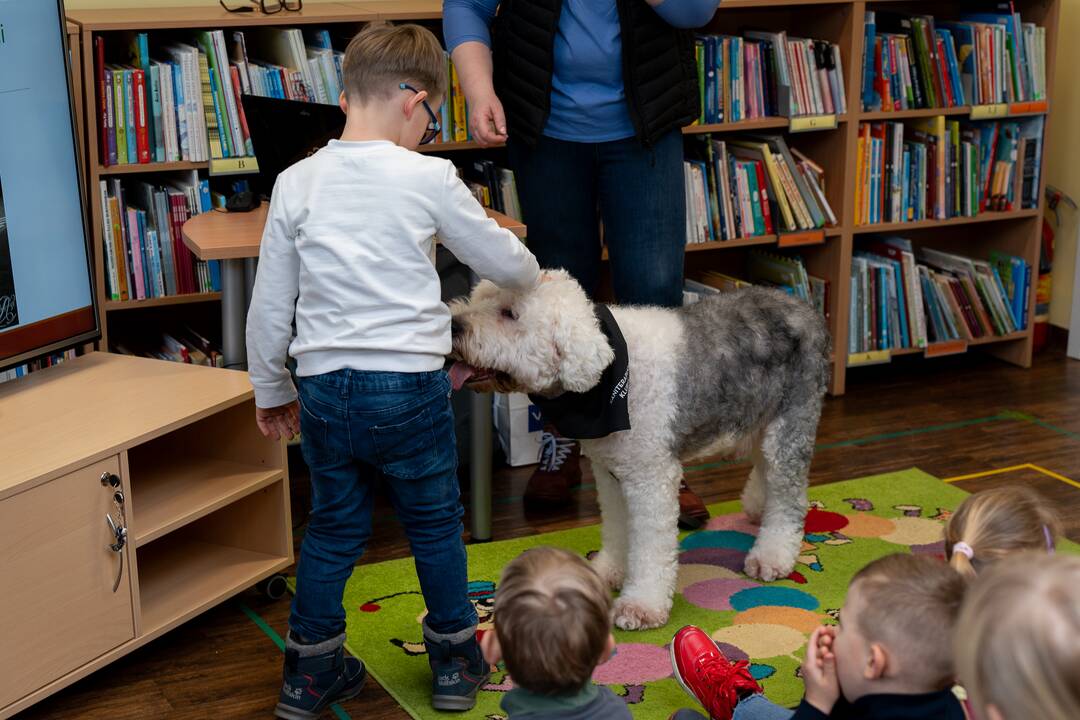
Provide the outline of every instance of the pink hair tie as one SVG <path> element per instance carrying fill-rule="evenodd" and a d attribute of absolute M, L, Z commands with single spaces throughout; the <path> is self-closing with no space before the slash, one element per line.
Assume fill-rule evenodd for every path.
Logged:
<path fill-rule="evenodd" d="M 969 560 L 972 560 L 974 556 L 974 552 L 970 545 L 962 541 L 954 544 L 952 550 L 954 554 L 959 553 L 966 556 Z"/>

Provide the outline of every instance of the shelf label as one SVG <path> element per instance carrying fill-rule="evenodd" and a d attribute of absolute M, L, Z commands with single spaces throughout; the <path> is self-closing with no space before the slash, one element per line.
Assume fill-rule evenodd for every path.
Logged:
<path fill-rule="evenodd" d="M 1006 117 L 1009 113 L 1009 105 L 1005 103 L 997 103 L 999 104 L 977 105 L 971 106 L 970 119 L 975 120 L 980 120 L 1000 118 Z"/>
<path fill-rule="evenodd" d="M 959 339 L 950 341 L 929 343 L 925 349 L 924 354 L 926 358 L 938 357 L 963 353 L 967 351 L 968 347 L 966 340 Z"/>
<path fill-rule="evenodd" d="M 1046 113 L 1048 110 L 1048 103 L 1045 99 L 1040 101 L 1034 101 L 1015 103 L 1012 104 L 1009 109 L 1010 114 L 1029 114 Z"/>
<path fill-rule="evenodd" d="M 891 354 L 889 350 L 874 351 L 859 353 L 849 353 L 848 357 L 847 366 L 852 367 L 867 365 L 890 363 L 891 359 Z"/>
<path fill-rule="evenodd" d="M 224 175 L 258 173 L 259 169 L 257 161 L 255 157 L 235 157 L 233 158 L 223 158 L 211 159 L 209 163 L 209 175 Z"/>
<path fill-rule="evenodd" d="M 807 245 L 822 244 L 825 242 L 825 233 L 824 229 L 818 229 L 816 230 L 781 233 L 778 240 L 778 247 L 784 248 Z"/>
<path fill-rule="evenodd" d="M 833 113 L 828 115 L 815 115 L 791 117 L 789 121 L 789 132 L 803 132 L 834 129 L 838 126 L 837 116 Z"/>

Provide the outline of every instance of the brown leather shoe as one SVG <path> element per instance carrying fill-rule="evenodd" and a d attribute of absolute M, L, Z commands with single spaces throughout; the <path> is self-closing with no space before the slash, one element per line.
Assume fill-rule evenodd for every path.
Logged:
<path fill-rule="evenodd" d="M 571 488 L 581 484 L 580 447 L 576 442 L 546 431 L 542 435 L 539 464 L 530 478 L 523 498 L 526 509 L 548 509 L 566 506 L 572 501 Z"/>
<path fill-rule="evenodd" d="M 679 492 L 679 501 L 680 509 L 679 524 L 682 529 L 692 530 L 701 528 L 710 518 L 710 514 L 704 503 L 688 486 L 685 481 L 681 481 Z"/>

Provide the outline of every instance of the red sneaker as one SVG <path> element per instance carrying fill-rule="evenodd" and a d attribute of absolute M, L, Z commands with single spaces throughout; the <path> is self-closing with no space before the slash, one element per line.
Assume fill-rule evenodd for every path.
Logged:
<path fill-rule="evenodd" d="M 706 633 L 695 626 L 686 626 L 677 632 L 671 643 L 670 652 L 675 676 L 685 691 L 700 703 L 714 720 L 730 720 L 737 702 L 745 695 L 762 692 L 761 688 L 751 675 L 747 661 L 730 662 Z"/>

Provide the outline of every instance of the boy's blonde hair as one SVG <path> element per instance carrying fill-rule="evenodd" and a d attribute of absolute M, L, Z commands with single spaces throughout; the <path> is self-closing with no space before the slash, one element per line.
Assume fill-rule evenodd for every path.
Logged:
<path fill-rule="evenodd" d="M 588 683 L 604 651 L 610 632 L 611 597 L 608 589 L 587 561 L 575 553 L 552 547 L 539 547 L 524 552 L 504 569 L 495 600 L 495 628 L 506 666 L 515 684 L 532 692 L 545 695 L 564 695 L 578 692 Z"/>
<path fill-rule="evenodd" d="M 955 638 L 955 653 L 959 678 L 978 710 L 992 703 L 1007 720 L 1037 718 L 1041 720 L 1075 720 L 1080 717 L 1080 601 L 1077 594 L 1080 583 L 1080 558 L 1067 556 L 1046 557 L 1045 553 L 1020 553 L 986 570 L 979 576 L 964 604 Z"/>
<path fill-rule="evenodd" d="M 399 84 L 405 82 L 420 90 L 426 90 L 433 100 L 445 97 L 447 78 L 447 59 L 438 39 L 427 29 L 415 24 L 392 25 L 380 23 L 366 25 L 348 44 L 342 64 L 342 75 L 346 96 L 350 101 L 364 103 L 374 99 L 386 99 L 399 89 Z"/>
<path fill-rule="evenodd" d="M 1026 486 L 1005 486 L 975 493 L 964 500 L 946 524 L 945 532 L 946 554 L 950 563 L 961 575 L 970 580 L 988 564 L 1014 552 L 1026 550 L 1041 550 L 1045 553 L 1053 547 L 1054 540 L 1061 534 L 1061 521 L 1040 494 Z"/>
<path fill-rule="evenodd" d="M 861 604 L 855 621 L 861 634 L 871 642 L 880 642 L 899 658 L 907 681 L 933 691 L 949 688 L 955 682 L 951 642 L 966 584 L 953 568 L 928 555 L 893 554 L 871 562 L 854 575 L 849 587 L 858 589 Z"/>

